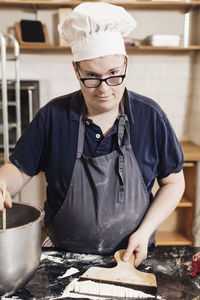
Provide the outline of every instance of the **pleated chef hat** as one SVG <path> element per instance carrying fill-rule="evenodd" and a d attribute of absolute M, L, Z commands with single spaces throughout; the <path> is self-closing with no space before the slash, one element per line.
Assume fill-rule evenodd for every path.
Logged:
<path fill-rule="evenodd" d="M 62 23 L 58 25 L 58 30 L 64 40 L 66 40 L 72 51 L 74 62 L 91 59 L 107 55 L 118 54 L 126 54 L 126 52 L 123 37 L 127 36 L 136 26 L 136 22 L 132 16 L 122 7 L 106 3 L 101 3 L 96 2 L 92 3 L 83 3 L 79 5 L 66 17 Z"/>

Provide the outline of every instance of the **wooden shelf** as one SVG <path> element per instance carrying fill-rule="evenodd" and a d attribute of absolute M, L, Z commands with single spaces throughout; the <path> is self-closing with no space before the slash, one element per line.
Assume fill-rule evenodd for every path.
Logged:
<path fill-rule="evenodd" d="M 184 52 L 195 51 L 199 51 L 200 49 L 200 45 L 192 45 L 188 47 L 184 47 L 178 46 L 180 47 L 176 47 L 170 46 L 172 47 L 162 46 L 155 46 L 145 45 L 141 45 L 139 46 L 126 46 L 127 51 L 131 51 L 135 52 L 137 51 L 141 52 L 146 51 L 156 52 L 160 51 L 175 52 Z"/>
<path fill-rule="evenodd" d="M 136 1 L 129 2 L 123 1 L 106 1 L 109 3 L 122 6 L 126 8 L 133 9 L 168 9 L 184 9 L 186 10 L 200 6 L 200 1 L 196 0 L 197 1 L 153 1 L 147 0 L 145 1 L 140 0 Z M 39 1 L 35 0 L 36 1 L 24 0 L 15 1 L 13 0 L 1 0 L 0 3 L 0 7 L 5 7 L 26 8 L 50 9 L 56 9 L 62 7 L 74 7 L 78 5 L 84 1 L 47 1 L 43 0 Z"/>
<path fill-rule="evenodd" d="M 149 52 L 153 53 L 164 52 L 174 52 L 172 53 L 178 52 L 179 54 L 194 51 L 200 51 L 200 45 L 193 45 L 186 48 L 184 47 L 159 47 L 144 45 L 140 45 L 142 46 L 126 46 L 126 49 L 128 53 L 142 53 Z M 44 45 L 46 44 L 36 45 L 33 44 L 29 46 L 23 45 L 20 46 L 20 53 L 29 53 L 34 52 L 47 53 L 64 53 L 68 52 L 72 53 L 70 47 L 54 45 Z M 10 53 L 13 49 L 13 47 L 9 46 L 8 45 L 7 49 Z"/>
<path fill-rule="evenodd" d="M 186 162 L 195 161 L 200 161 L 200 147 L 191 142 L 186 141 L 182 141 L 184 142 L 181 142 L 181 144 L 183 151 L 184 155 L 184 159 Z"/>
<path fill-rule="evenodd" d="M 186 208 L 193 207 L 193 205 L 194 205 L 192 201 L 190 201 L 185 197 L 183 196 L 179 204 L 178 203 L 178 207 L 182 208 Z"/>
<path fill-rule="evenodd" d="M 195 163 L 193 162 L 186 162 L 183 164 L 184 168 L 189 168 L 194 167 Z"/>
<path fill-rule="evenodd" d="M 54 45 L 48 45 L 48 46 L 44 44 L 38 45 L 34 45 L 34 43 L 30 46 L 24 45 L 20 45 L 20 53 L 38 53 L 36 52 L 43 53 L 47 53 L 45 52 L 52 53 L 62 53 L 70 52 L 71 54 L 71 50 L 70 47 Z M 7 46 L 7 50 L 8 52 L 12 52 L 13 51 L 13 47 L 11 46 Z"/>
<path fill-rule="evenodd" d="M 185 189 L 184 194 L 178 206 L 170 215 L 159 227 L 157 237 L 157 241 L 158 245 L 164 246 L 171 245 L 192 245 L 193 243 L 192 225 L 194 217 L 195 201 L 196 179 L 196 163 L 200 158 L 200 147 L 197 146 L 190 142 L 181 142 L 185 159 L 184 167 L 183 168 L 186 185 Z"/>
<path fill-rule="evenodd" d="M 162 231 L 157 233 L 156 241 L 157 245 L 162 246 L 190 246 L 192 245 L 192 241 L 183 233 L 175 232 L 168 232 Z"/>

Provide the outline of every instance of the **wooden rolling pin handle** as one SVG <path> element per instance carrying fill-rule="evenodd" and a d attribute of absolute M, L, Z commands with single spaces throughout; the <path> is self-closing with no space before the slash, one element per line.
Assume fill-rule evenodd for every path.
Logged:
<path fill-rule="evenodd" d="M 3 230 L 6 230 L 6 209 L 4 206 L 3 210 L 3 214 L 2 216 L 3 222 Z M 3 203 L 5 201 L 6 197 L 6 187 L 4 183 L 3 188 Z"/>
<path fill-rule="evenodd" d="M 3 230 L 6 230 L 6 209 L 4 206 L 3 213 Z"/>

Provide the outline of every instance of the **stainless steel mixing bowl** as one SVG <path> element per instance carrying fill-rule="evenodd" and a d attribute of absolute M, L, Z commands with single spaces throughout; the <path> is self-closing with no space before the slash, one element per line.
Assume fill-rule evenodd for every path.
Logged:
<path fill-rule="evenodd" d="M 26 284 L 34 274 L 40 261 L 41 251 L 41 221 L 43 217 L 43 211 L 39 207 L 22 202 L 13 202 L 13 205 L 11 209 L 6 209 L 7 219 L 7 227 L 5 231 L 2 230 L 2 217 L 0 217 L 0 295 L 9 295 Z"/>

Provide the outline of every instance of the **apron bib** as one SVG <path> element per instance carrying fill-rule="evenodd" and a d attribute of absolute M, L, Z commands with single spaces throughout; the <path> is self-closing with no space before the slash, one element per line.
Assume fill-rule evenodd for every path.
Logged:
<path fill-rule="evenodd" d="M 139 168 L 135 157 L 131 147 L 129 133 L 129 122 L 127 117 L 123 112 L 120 117 L 118 124 L 118 149 L 109 154 L 98 157 L 87 157 L 83 155 L 86 109 L 83 103 L 80 118 L 78 141 L 77 156 L 69 189 L 62 205 L 48 229 L 48 234 L 54 245 L 54 246 L 68 251 L 99 254 L 109 254 L 121 248 L 127 247 L 129 237 L 138 227 L 149 206 L 149 197 Z M 154 242 L 154 235 L 151 236 L 149 243 Z"/>

